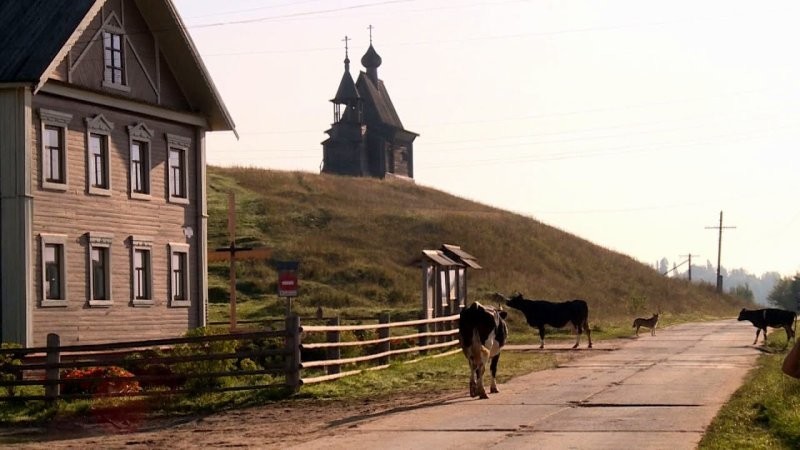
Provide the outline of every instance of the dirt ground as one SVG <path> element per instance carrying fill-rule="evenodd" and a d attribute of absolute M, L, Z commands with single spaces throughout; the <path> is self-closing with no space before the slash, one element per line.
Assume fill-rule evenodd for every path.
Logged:
<path fill-rule="evenodd" d="M 183 449 L 206 448 L 283 448 L 321 437 L 332 432 L 333 428 L 352 425 L 390 413 L 433 405 L 468 394 L 463 390 L 421 395 L 407 394 L 357 401 L 298 400 L 216 413 L 209 415 L 157 420 L 137 418 L 137 414 L 115 415 L 94 415 L 78 421 L 52 423 L 45 428 L 0 429 L 0 446 L 11 445 L 15 448 L 28 449 L 147 449 L 158 448 Z"/>

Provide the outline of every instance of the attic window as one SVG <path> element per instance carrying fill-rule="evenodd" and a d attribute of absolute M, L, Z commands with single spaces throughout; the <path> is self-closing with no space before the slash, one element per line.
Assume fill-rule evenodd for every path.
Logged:
<path fill-rule="evenodd" d="M 115 87 L 125 86 L 126 82 L 125 77 L 123 47 L 123 35 L 120 33 L 105 31 L 103 33 L 104 61 L 104 85 Z"/>

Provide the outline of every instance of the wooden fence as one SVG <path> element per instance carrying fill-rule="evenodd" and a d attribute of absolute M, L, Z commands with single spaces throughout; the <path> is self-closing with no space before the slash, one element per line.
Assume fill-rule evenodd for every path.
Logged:
<path fill-rule="evenodd" d="M 227 334 L 104 344 L 60 346 L 58 334 L 48 335 L 47 347 L 32 348 L 0 349 L 0 401 L 54 400 L 79 398 L 165 395 L 278 388 L 296 392 L 302 384 L 316 383 L 387 367 L 392 359 L 406 354 L 433 355 L 436 350 L 445 350 L 458 344 L 457 315 L 432 319 L 397 322 L 390 322 L 388 314 L 382 314 L 377 324 L 341 325 L 338 318 L 329 319 L 327 325 L 301 325 L 299 316 L 294 315 L 285 319 L 285 329 L 274 331 L 246 331 Z M 121 372 L 112 368 L 123 368 L 129 372 Z M 435 355 L 451 354 L 450 350 Z M 343 353 L 353 354 L 343 358 Z"/>

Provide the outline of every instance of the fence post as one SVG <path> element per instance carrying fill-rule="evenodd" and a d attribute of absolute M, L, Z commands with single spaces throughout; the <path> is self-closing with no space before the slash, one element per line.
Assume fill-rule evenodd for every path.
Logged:
<path fill-rule="evenodd" d="M 337 360 L 341 359 L 341 347 L 339 346 L 327 348 L 326 357 L 329 360 Z M 327 332 L 327 343 L 337 343 L 341 342 L 341 332 L 337 330 Z M 338 365 L 332 365 L 326 366 L 326 370 L 327 374 L 336 374 L 341 372 L 341 366 L 337 364 Z M 330 326 L 340 326 L 341 321 L 338 315 L 337 316 L 328 320 L 327 324 Z"/>
<path fill-rule="evenodd" d="M 60 390 L 59 375 L 60 369 L 57 365 L 61 362 L 60 357 L 60 338 L 58 334 L 50 333 L 47 336 L 46 371 L 45 375 L 46 379 L 45 394 L 48 402 L 55 402 L 60 395 Z"/>
<path fill-rule="evenodd" d="M 390 327 L 378 328 L 378 337 L 381 339 L 389 338 L 390 334 Z M 378 345 L 378 352 L 381 353 L 390 351 L 391 347 L 390 341 L 387 340 L 386 342 L 383 342 Z M 380 313 L 379 322 L 381 324 L 390 324 L 390 313 L 386 312 Z M 381 365 L 389 364 L 390 358 L 388 355 L 377 360 L 378 364 Z"/>
<path fill-rule="evenodd" d="M 418 326 L 418 333 L 428 333 L 429 329 L 429 323 L 423 323 Z M 427 336 L 420 336 L 418 340 L 418 346 L 421 347 L 427 346 L 429 341 Z M 427 320 L 428 318 L 424 311 L 420 315 L 420 320 Z M 423 350 L 418 353 L 421 355 L 427 354 L 427 350 Z"/>
<path fill-rule="evenodd" d="M 286 384 L 293 394 L 299 391 L 301 381 L 300 374 L 301 366 L 300 339 L 300 318 L 295 314 L 290 314 L 286 319 L 285 329 L 286 333 L 285 342 L 285 350 L 287 351 L 286 364 Z"/>

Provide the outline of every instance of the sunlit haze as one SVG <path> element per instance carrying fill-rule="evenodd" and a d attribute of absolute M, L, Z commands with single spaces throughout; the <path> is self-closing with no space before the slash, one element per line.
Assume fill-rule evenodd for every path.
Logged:
<path fill-rule="evenodd" d="M 208 141 L 208 163 L 319 173 L 324 135 L 334 118 L 331 102 L 344 69 L 344 35 L 350 36 L 351 75 L 357 77 L 373 25 L 373 45 L 384 61 L 377 74 L 383 80 L 405 128 L 420 134 L 414 144 L 414 171 L 416 183 L 528 216 L 653 266 L 662 256 L 679 263 L 690 252 L 696 265 L 717 261 L 717 230 L 720 211 L 724 211 L 724 226 L 736 226 L 723 233 L 722 265 L 728 269 L 743 268 L 757 275 L 770 270 L 792 276 L 800 267 L 800 250 L 792 233 L 800 224 L 800 204 L 797 199 L 800 156 L 800 59 L 798 55 L 800 3 L 793 1 L 731 1 L 419 0 L 274 0 L 173 0 L 237 126 L 239 140 L 231 133 L 210 133 Z"/>

